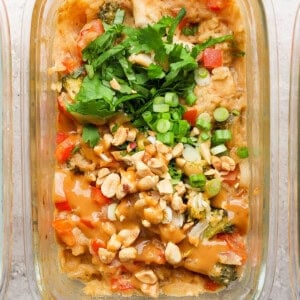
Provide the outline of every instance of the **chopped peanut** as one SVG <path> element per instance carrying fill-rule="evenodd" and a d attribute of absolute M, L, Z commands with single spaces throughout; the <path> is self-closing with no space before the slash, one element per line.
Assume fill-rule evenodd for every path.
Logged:
<path fill-rule="evenodd" d="M 134 274 L 135 277 L 140 281 L 147 284 L 151 284 L 151 285 L 156 283 L 158 279 L 154 272 L 151 270 L 143 270 Z"/>
<path fill-rule="evenodd" d="M 124 248 L 119 251 L 119 258 L 121 262 L 126 262 L 132 260 L 134 260 L 137 256 L 137 250 L 133 247 L 127 247 L 129 248 Z"/>
<path fill-rule="evenodd" d="M 118 237 L 123 245 L 126 247 L 130 246 L 138 237 L 140 232 L 140 230 L 138 226 L 136 226 L 132 229 L 123 229 L 118 233 Z"/>
<path fill-rule="evenodd" d="M 109 175 L 104 179 L 104 180 L 101 186 L 101 190 L 104 196 L 110 198 L 114 197 L 117 191 L 117 188 L 120 183 L 120 177 L 118 174 L 114 173 Z"/>
<path fill-rule="evenodd" d="M 110 264 L 113 260 L 115 258 L 116 254 L 115 252 L 108 251 L 107 249 L 103 248 L 99 248 L 98 250 L 98 254 L 99 258 L 101 261 L 102 262 L 106 264 Z"/>
<path fill-rule="evenodd" d="M 118 238 L 116 234 L 113 234 L 107 244 L 107 249 L 110 251 L 114 252 L 120 249 L 122 244 L 121 243 Z"/>
<path fill-rule="evenodd" d="M 165 250 L 165 255 L 167 262 L 173 265 L 175 265 L 181 262 L 182 258 L 182 256 L 180 250 L 178 246 L 171 242 L 168 242 L 167 246 Z"/>
<path fill-rule="evenodd" d="M 161 180 L 157 185 L 158 190 L 160 194 L 169 194 L 173 193 L 173 187 L 171 181 L 168 179 L 163 179 L 165 180 Z"/>

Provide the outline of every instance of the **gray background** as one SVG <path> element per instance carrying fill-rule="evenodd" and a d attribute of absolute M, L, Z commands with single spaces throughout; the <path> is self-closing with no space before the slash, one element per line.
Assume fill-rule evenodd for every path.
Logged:
<path fill-rule="evenodd" d="M 291 299 L 290 286 L 290 280 L 288 264 L 288 224 L 287 220 L 288 216 L 287 179 L 288 143 L 288 105 L 289 83 L 290 72 L 289 68 L 293 25 L 299 0 L 273 0 L 275 8 L 278 32 L 278 45 L 273 45 L 273 47 L 278 47 L 280 75 L 279 82 L 280 110 L 279 108 L 280 131 L 279 133 L 280 139 L 280 165 L 279 169 L 280 175 L 280 182 L 279 229 L 277 266 L 274 285 L 269 299 Z M 13 108 L 14 118 L 14 166 L 13 183 L 14 189 L 13 218 L 14 226 L 12 251 L 13 255 L 12 263 L 11 278 L 5 299 L 14 300 L 26 300 L 31 298 L 27 281 L 25 274 L 24 253 L 24 246 L 22 238 L 22 232 L 23 228 L 22 223 L 20 180 L 21 175 L 20 170 L 20 113 L 19 109 L 20 95 L 19 77 L 20 75 L 20 59 L 21 23 L 23 11 L 26 0 L 5 0 L 10 21 L 12 45 L 13 87 L 14 104 Z"/>

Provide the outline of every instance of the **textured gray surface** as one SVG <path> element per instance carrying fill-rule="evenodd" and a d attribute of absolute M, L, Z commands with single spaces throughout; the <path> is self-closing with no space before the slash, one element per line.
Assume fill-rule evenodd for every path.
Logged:
<path fill-rule="evenodd" d="M 287 148 L 288 140 L 288 104 L 289 82 L 289 68 L 292 31 L 296 10 L 299 0 L 274 0 L 278 30 L 278 45 L 272 45 L 272 47 L 278 47 L 280 75 L 279 82 L 280 110 L 280 151 L 279 155 L 280 159 L 280 187 L 279 220 L 279 230 L 278 249 L 277 266 L 274 284 L 269 299 L 280 299 L 285 300 L 291 298 L 290 289 L 290 283 L 288 265 L 288 228 L 287 224 L 288 212 L 287 187 L 287 164 L 288 152 Z M 21 20 L 24 6 L 26 0 L 6 0 L 11 27 L 12 49 L 13 73 L 14 111 L 14 162 L 14 187 L 20 187 L 20 155 L 19 151 L 20 137 L 20 113 L 19 109 L 20 95 L 19 79 L 20 71 L 19 69 L 20 59 Z M 25 275 L 24 252 L 24 247 L 22 237 L 22 229 L 21 193 L 20 188 L 14 188 L 13 220 L 14 224 L 13 251 L 13 258 L 11 275 L 11 279 L 6 297 L 6 299 L 13 300 L 24 300 L 31 299 L 27 280 Z"/>

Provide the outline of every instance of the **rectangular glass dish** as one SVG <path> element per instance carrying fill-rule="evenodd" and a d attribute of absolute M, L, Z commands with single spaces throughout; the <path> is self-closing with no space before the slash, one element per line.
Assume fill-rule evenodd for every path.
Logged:
<path fill-rule="evenodd" d="M 294 26 L 291 59 L 290 87 L 289 128 L 289 221 L 290 265 L 291 276 L 292 280 L 293 294 L 294 298 L 299 298 L 300 294 L 300 236 L 299 225 L 300 227 L 299 218 L 300 214 L 299 195 L 299 174 L 300 170 L 299 161 L 299 149 L 300 144 L 299 133 L 299 113 L 300 108 L 299 104 L 300 98 L 300 5 L 298 8 Z"/>
<path fill-rule="evenodd" d="M 11 68 L 10 45 L 10 38 L 9 27 L 6 10 L 6 9 L 2 0 L 0 2 L 0 299 L 5 293 L 6 287 L 10 273 L 10 262 L 11 230 L 11 210 L 12 196 L 11 192 L 12 180 L 11 176 L 12 164 L 12 147 L 11 149 L 12 136 L 11 109 L 12 105 L 11 82 Z"/>
<path fill-rule="evenodd" d="M 21 68 L 22 122 L 22 156 L 24 215 L 24 226 L 27 273 L 34 299 L 88 299 L 82 292 L 83 284 L 69 279 L 60 270 L 54 232 L 51 226 L 53 215 L 53 179 L 55 164 L 54 154 L 55 148 L 56 100 L 56 93 L 51 91 L 51 83 L 55 80 L 47 72 L 54 62 L 51 51 L 55 25 L 56 12 L 62 1 L 28 1 L 24 15 L 23 24 L 22 43 L 23 55 Z M 248 102 L 248 144 L 251 152 L 250 159 L 251 171 L 250 204 L 250 222 L 247 242 L 249 257 L 242 278 L 223 291 L 215 294 L 202 294 L 196 299 L 266 299 L 271 289 L 275 268 L 276 256 L 274 252 L 277 246 L 277 236 L 278 154 L 278 136 L 277 61 L 276 44 L 272 3 L 267 1 L 238 0 L 246 25 L 246 78 Z M 119 296 L 111 296 L 104 299 L 119 299 Z M 164 300 L 172 297 L 159 297 Z M 31 28 L 30 32 L 24 28 Z"/>

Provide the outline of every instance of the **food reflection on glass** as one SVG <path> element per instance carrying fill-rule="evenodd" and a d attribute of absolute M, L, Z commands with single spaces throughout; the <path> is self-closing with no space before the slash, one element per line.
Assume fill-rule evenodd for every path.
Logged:
<path fill-rule="evenodd" d="M 170 1 L 124 0 L 101 1 L 65 0 L 59 9 L 57 17 L 57 27 L 53 48 L 54 64 L 50 72 L 58 75 L 58 81 L 52 84 L 58 93 L 57 102 L 58 107 L 54 191 L 55 214 L 52 224 L 60 246 L 59 257 L 62 269 L 69 277 L 85 282 L 84 293 L 94 296 L 117 293 L 123 295 L 139 294 L 155 297 L 159 295 L 189 296 L 223 289 L 240 277 L 247 258 L 246 240 L 249 210 L 248 205 L 249 171 L 246 122 L 245 45 L 245 29 L 240 8 L 236 0 L 174 0 Z"/>

